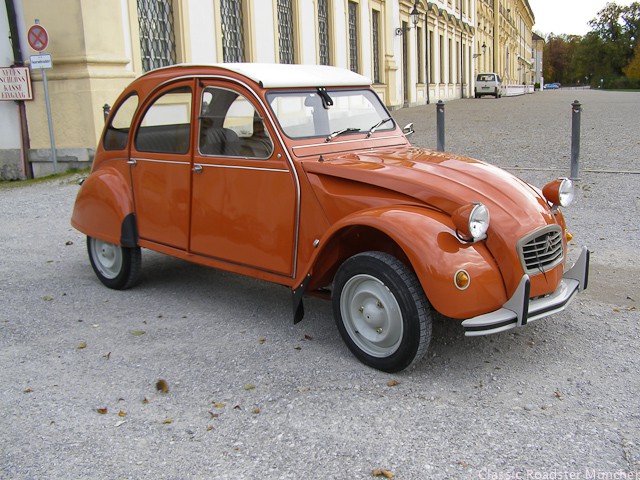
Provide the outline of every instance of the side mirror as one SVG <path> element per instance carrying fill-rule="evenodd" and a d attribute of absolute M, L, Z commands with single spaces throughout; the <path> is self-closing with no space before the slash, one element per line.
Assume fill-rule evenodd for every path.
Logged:
<path fill-rule="evenodd" d="M 415 131 L 413 127 L 414 124 L 412 123 L 408 123 L 403 129 L 403 134 L 407 137 L 415 133 Z"/>

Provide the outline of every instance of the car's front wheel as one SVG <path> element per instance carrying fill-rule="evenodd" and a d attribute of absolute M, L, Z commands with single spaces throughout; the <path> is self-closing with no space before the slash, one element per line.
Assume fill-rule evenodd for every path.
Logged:
<path fill-rule="evenodd" d="M 395 257 L 386 253 L 378 252 L 366 252 L 355 255 L 344 262 L 335 276 L 332 296 L 334 315 L 339 332 L 352 353 L 362 362 L 377 369 L 388 372 L 395 372 L 405 369 L 422 358 L 427 351 L 431 336 L 431 308 L 415 273 Z"/>
<path fill-rule="evenodd" d="M 123 290 L 129 288 L 135 284 L 138 279 L 141 267 L 141 253 L 139 247 L 129 248 L 123 247 L 91 237 L 87 237 L 87 246 L 89 258 L 93 269 L 95 273 L 102 283 L 106 286 L 113 289 Z"/>

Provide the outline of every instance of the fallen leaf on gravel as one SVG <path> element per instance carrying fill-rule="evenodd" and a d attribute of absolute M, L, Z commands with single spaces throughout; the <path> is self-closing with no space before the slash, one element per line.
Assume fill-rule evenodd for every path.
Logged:
<path fill-rule="evenodd" d="M 149 401 L 145 396 L 142 401 L 143 404 L 148 404 L 149 402 Z"/>
<path fill-rule="evenodd" d="M 313 338 L 311 335 L 305 334 L 304 336 L 304 340 L 310 341 L 314 339 Z"/>
<path fill-rule="evenodd" d="M 106 415 L 108 412 L 108 408 L 104 407 L 106 408 L 98 408 L 96 409 L 97 413 L 101 414 L 102 415 Z"/>
<path fill-rule="evenodd" d="M 621 310 L 617 308 L 613 308 L 613 312 L 619 313 L 620 311 Z"/>
<path fill-rule="evenodd" d="M 66 246 L 70 246 L 74 244 L 74 242 L 72 241 L 67 241 L 65 244 Z"/>
<path fill-rule="evenodd" d="M 120 410 L 118 414 L 119 417 L 126 417 L 127 413 L 121 410 Z"/>
<path fill-rule="evenodd" d="M 103 355 L 103 358 L 106 358 L 108 361 L 110 358 L 111 352 L 106 353 L 108 354 Z"/>
<path fill-rule="evenodd" d="M 213 418 L 218 418 L 220 415 L 218 413 L 214 413 L 210 411 L 208 412 L 213 420 Z"/>
<path fill-rule="evenodd" d="M 563 396 L 562 396 L 561 392 L 557 391 L 555 393 L 555 397 L 560 400 L 563 400 Z"/>
<path fill-rule="evenodd" d="M 252 414 L 259 414 L 261 412 L 260 408 L 256 407 L 254 407 L 251 411 Z"/>
<path fill-rule="evenodd" d="M 301 351 L 301 347 L 300 346 L 296 346 L 295 348 L 294 346 L 294 349 L 299 351 L 300 349 Z"/>
<path fill-rule="evenodd" d="M 243 387 L 246 390 L 252 390 L 256 388 L 256 386 L 252 384 L 248 384 Z"/>
<path fill-rule="evenodd" d="M 145 334 L 145 331 L 138 330 L 136 331 L 131 331 L 130 333 L 134 336 L 140 336 Z"/>
<path fill-rule="evenodd" d="M 392 387 L 397 385 L 400 383 L 396 380 L 391 380 L 387 382 L 387 386 Z"/>
<path fill-rule="evenodd" d="M 239 405 L 235 405 L 233 408 L 233 409 L 238 410 L 242 410 L 242 407 Z"/>
<path fill-rule="evenodd" d="M 127 420 L 121 420 L 123 421 L 119 421 L 113 426 L 118 427 L 119 427 L 128 422 L 125 421 Z"/>
<path fill-rule="evenodd" d="M 260 338 L 258 338 L 257 342 L 261 344 L 265 343 L 266 342 L 266 338 L 262 337 Z"/>
<path fill-rule="evenodd" d="M 223 403 L 213 403 L 213 406 L 216 408 L 224 408 L 225 406 L 225 404 Z"/>
<path fill-rule="evenodd" d="M 171 417 L 167 417 L 169 418 L 164 419 L 162 423 L 165 424 L 169 424 L 173 423 L 173 419 Z"/>
<path fill-rule="evenodd" d="M 23 390 L 23 393 L 28 394 L 33 392 L 34 391 L 30 388 L 26 388 L 28 389 Z"/>
<path fill-rule="evenodd" d="M 372 471 L 372 475 L 375 476 L 383 476 L 387 478 L 394 478 L 395 476 L 393 473 L 387 470 L 381 469 L 376 469 Z"/>
<path fill-rule="evenodd" d="M 463 467 L 464 468 L 468 468 L 469 466 L 470 465 L 466 462 L 461 460 L 456 462 L 458 463 L 457 464 Z"/>
<path fill-rule="evenodd" d="M 208 426 L 207 427 L 207 431 L 211 431 L 215 428 L 214 427 L 210 425 Z"/>
<path fill-rule="evenodd" d="M 77 348 L 78 350 L 83 349 L 85 349 L 87 347 L 87 343 L 84 341 L 80 343 Z"/>
<path fill-rule="evenodd" d="M 44 301 L 51 301 L 53 300 L 53 296 L 49 295 L 45 295 L 43 298 Z"/>
<path fill-rule="evenodd" d="M 168 383 L 163 379 L 159 379 L 156 384 L 156 388 L 158 392 L 164 393 L 168 393 L 169 391 Z"/>

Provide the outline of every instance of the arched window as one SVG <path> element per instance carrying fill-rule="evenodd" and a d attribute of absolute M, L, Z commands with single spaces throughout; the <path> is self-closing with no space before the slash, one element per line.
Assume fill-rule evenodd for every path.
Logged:
<path fill-rule="evenodd" d="M 330 65 L 329 29 L 329 17 L 328 0 L 318 0 L 318 35 L 319 57 L 319 63 L 322 65 Z"/>
<path fill-rule="evenodd" d="M 223 47 L 223 62 L 245 62 L 244 41 L 243 14 L 242 2 L 238 0 L 220 0 L 220 5 L 222 25 Z"/>
<path fill-rule="evenodd" d="M 292 0 L 277 0 L 277 12 L 279 43 L 279 53 L 280 63 L 287 64 L 291 64 L 295 63 L 294 30 L 294 22 L 292 4 Z"/>
<path fill-rule="evenodd" d="M 174 22 L 173 9 L 171 0 L 138 0 L 137 5 L 141 53 L 142 67 L 145 72 L 154 69 L 174 64 L 176 60 L 176 44 L 174 30 Z"/>

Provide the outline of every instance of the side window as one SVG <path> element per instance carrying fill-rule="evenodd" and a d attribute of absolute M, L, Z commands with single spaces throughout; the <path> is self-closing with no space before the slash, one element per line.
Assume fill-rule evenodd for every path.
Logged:
<path fill-rule="evenodd" d="M 262 119 L 251 103 L 243 96 L 237 93 L 226 89 L 210 87 L 203 91 L 200 115 L 199 150 L 202 155 L 245 157 L 250 158 L 265 159 L 270 157 L 273 151 L 273 143 L 266 130 Z"/>
<path fill-rule="evenodd" d="M 128 136 L 133 118 L 138 105 L 139 100 L 137 94 L 133 94 L 128 97 L 118 106 L 115 114 L 112 118 L 105 132 L 103 142 L 103 146 L 105 150 L 124 150 L 127 146 Z"/>
<path fill-rule="evenodd" d="M 192 96 L 190 87 L 179 87 L 163 94 L 155 100 L 145 113 L 136 134 L 134 143 L 137 151 L 145 152 L 176 154 L 186 154 L 189 150 Z"/>

